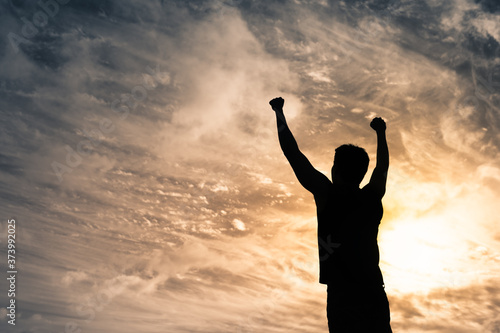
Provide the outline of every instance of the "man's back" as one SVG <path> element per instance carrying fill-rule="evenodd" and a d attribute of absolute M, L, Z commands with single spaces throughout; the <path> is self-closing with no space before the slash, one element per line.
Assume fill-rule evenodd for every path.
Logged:
<path fill-rule="evenodd" d="M 320 283 L 346 285 L 346 284 L 383 285 L 382 275 L 378 266 L 379 262 L 379 251 L 377 241 L 378 229 L 383 213 L 382 203 L 376 193 L 370 190 L 370 186 L 366 186 L 362 189 L 343 189 L 332 184 L 329 191 L 322 195 L 316 195 L 315 199 L 317 207 L 318 227 L 318 243 L 320 263 Z M 336 244 L 334 250 L 326 244 Z"/>

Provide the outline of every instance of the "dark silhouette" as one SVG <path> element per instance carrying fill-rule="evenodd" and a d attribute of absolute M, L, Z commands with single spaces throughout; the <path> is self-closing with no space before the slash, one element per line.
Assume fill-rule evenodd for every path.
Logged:
<path fill-rule="evenodd" d="M 384 333 L 391 332 L 389 305 L 385 291 L 383 279 L 379 266 L 379 251 L 377 241 L 378 229 L 383 213 L 381 198 L 385 195 L 387 174 L 389 163 L 389 154 L 385 134 L 386 124 L 380 117 L 374 118 L 370 124 L 377 134 L 377 163 L 368 184 L 360 190 L 359 185 L 368 170 L 369 158 L 364 149 L 353 145 L 342 145 L 335 150 L 334 164 L 331 171 L 332 181 L 315 169 L 300 150 L 286 122 L 283 112 L 284 100 L 280 97 L 269 102 L 276 114 L 280 146 L 301 185 L 313 194 L 317 209 L 318 229 L 318 242 L 320 265 L 319 282 L 327 285 L 327 312 L 329 331 L 337 333 Z"/>

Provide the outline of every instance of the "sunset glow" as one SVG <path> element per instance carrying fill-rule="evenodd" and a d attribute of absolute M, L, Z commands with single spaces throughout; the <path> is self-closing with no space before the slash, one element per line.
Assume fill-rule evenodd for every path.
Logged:
<path fill-rule="evenodd" d="M 286 1 L 216 0 L 176 1 L 52 1 L 49 10 L 36 2 L 8 1 L 0 2 L 0 51 L 1 137 L 0 170 L 2 219 L 0 224 L 1 268 L 7 274 L 7 219 L 16 219 L 16 326 L 8 323 L 7 279 L 0 283 L 0 332 L 195 332 L 282 333 L 326 332 L 326 286 L 318 283 L 318 258 L 315 205 L 312 195 L 300 186 L 279 146 L 274 115 L 267 102 L 278 95 L 284 97 L 287 120 L 301 149 L 315 167 L 329 177 L 336 146 L 349 142 L 364 147 L 370 156 L 369 175 L 375 166 L 376 136 L 368 125 L 375 115 L 386 119 L 390 166 L 379 238 L 382 270 L 389 299 L 394 332 L 459 333 L 500 333 L 500 5 L 495 0 L 355 1 L 304 0 Z"/>

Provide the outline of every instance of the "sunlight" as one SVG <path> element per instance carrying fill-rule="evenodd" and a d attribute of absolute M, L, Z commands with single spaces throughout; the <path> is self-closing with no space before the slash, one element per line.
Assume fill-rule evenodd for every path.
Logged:
<path fill-rule="evenodd" d="M 456 277 L 457 273 L 450 268 L 456 267 L 466 250 L 463 245 L 461 246 L 459 236 L 454 234 L 454 230 L 449 228 L 450 218 L 444 214 L 439 216 L 412 218 L 400 221 L 395 225 L 393 230 L 384 230 L 379 237 L 383 270 L 386 265 L 390 267 L 385 275 L 388 287 L 404 292 L 424 292 L 433 288 L 444 287 L 451 285 L 458 286 L 456 281 L 463 280 Z"/>

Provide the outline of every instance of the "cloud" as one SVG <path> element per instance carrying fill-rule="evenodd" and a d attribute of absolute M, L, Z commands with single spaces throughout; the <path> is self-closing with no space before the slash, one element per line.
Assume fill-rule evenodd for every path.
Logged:
<path fill-rule="evenodd" d="M 260 44 L 250 32 L 237 11 L 232 11 L 231 15 L 225 16 L 223 20 L 217 17 L 205 22 L 192 24 L 180 39 L 183 40 L 183 48 L 175 50 L 167 50 L 180 73 L 177 77 L 178 84 L 187 86 L 183 93 L 186 99 L 182 106 L 174 111 L 171 121 L 165 124 L 163 130 L 163 144 L 158 147 L 158 153 L 164 155 L 166 151 L 170 157 L 181 156 L 186 159 L 192 158 L 187 153 L 198 155 L 205 149 L 205 144 L 209 144 L 215 140 L 225 142 L 225 154 L 234 154 L 234 159 L 241 158 L 241 149 L 246 149 L 244 141 L 249 140 L 269 141 L 269 132 L 261 130 L 272 117 L 266 102 L 282 91 L 292 91 L 296 81 L 283 61 L 267 55 Z M 270 87 L 282 87 L 277 89 L 273 93 Z"/>
<path fill-rule="evenodd" d="M 246 229 L 244 222 L 238 219 L 233 219 L 232 224 L 233 222 L 233 226 L 237 229 L 241 231 L 245 231 Z"/>
<path fill-rule="evenodd" d="M 397 323 L 392 327 L 395 329 L 403 329 L 407 331 L 422 329 L 430 332 L 439 331 L 452 332 L 450 331 L 463 332 L 473 329 L 481 329 L 487 332 L 494 332 L 495 325 L 498 325 L 498 317 L 496 312 L 491 308 L 495 308 L 498 301 L 495 297 L 493 291 L 496 280 L 490 280 L 481 285 L 472 285 L 468 287 L 456 288 L 451 286 L 431 291 L 426 294 L 406 294 L 404 298 L 394 297 L 390 297 L 391 308 L 398 310 L 393 311 L 393 317 Z M 482 310 L 478 310 L 476 305 L 480 303 L 487 304 Z M 408 320 L 415 317 L 419 320 Z M 403 317 L 406 320 L 396 320 Z"/>
<path fill-rule="evenodd" d="M 118 331 L 232 332 L 236 329 L 275 332 L 302 332 L 326 330 L 324 286 L 319 285 L 313 196 L 301 188 L 279 148 L 273 114 L 267 102 L 280 94 L 286 99 L 285 112 L 300 147 L 318 169 L 329 175 L 334 147 L 349 141 L 365 146 L 375 164 L 376 141 L 368 120 L 377 114 L 387 119 L 391 161 L 384 219 L 380 229 L 382 261 L 395 329 L 419 332 L 453 332 L 497 329 L 499 234 L 496 208 L 498 200 L 498 131 L 500 127 L 496 106 L 498 91 L 498 12 L 492 1 L 360 2 L 295 1 L 291 2 L 237 1 L 158 1 L 154 2 L 70 1 L 17 54 L 9 43 L 0 43 L 0 89 L 2 210 L 19 220 L 19 236 L 23 249 L 23 288 L 20 331 L 57 331 L 73 320 L 83 330 L 98 332 Z M 22 33 L 23 17 L 32 18 L 39 5 L 12 1 L 3 3 L 0 27 L 4 40 L 8 32 Z M 52 162 L 67 166 L 61 183 L 54 171 Z"/>

